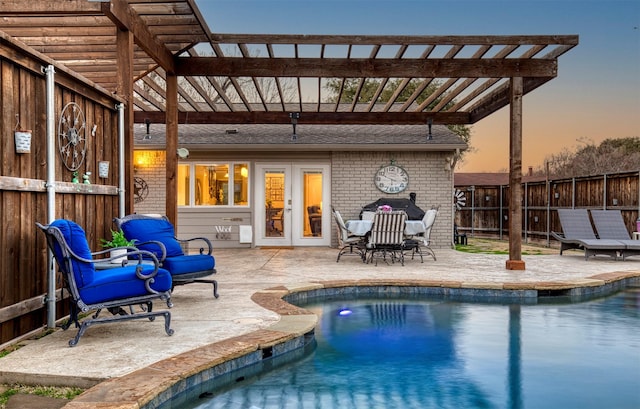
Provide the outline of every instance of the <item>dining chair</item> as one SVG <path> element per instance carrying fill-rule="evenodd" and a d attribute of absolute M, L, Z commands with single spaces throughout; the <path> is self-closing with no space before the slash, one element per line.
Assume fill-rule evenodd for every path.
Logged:
<path fill-rule="evenodd" d="M 426 253 L 432 256 L 435 262 L 436 257 L 434 252 L 430 245 L 431 240 L 430 239 L 432 229 L 439 210 L 439 206 L 437 207 L 433 207 L 427 211 L 422 219 L 425 231 L 413 237 L 416 242 L 416 246 L 411 246 L 412 254 L 411 253 L 412 259 L 416 253 L 418 254 L 423 262 L 423 254 L 422 247 L 424 247 Z"/>
<path fill-rule="evenodd" d="M 339 262 L 341 256 L 345 254 L 350 255 L 358 255 L 364 262 L 365 250 L 365 238 L 362 236 L 353 235 L 349 232 L 339 211 L 333 208 L 332 211 L 337 228 L 338 246 L 339 251 L 336 262 Z"/>
<path fill-rule="evenodd" d="M 388 212 L 378 211 L 374 216 L 373 223 L 366 247 L 366 254 L 365 259 L 367 263 L 371 263 L 375 257 L 377 263 L 377 258 L 381 258 L 387 262 L 387 254 L 392 263 L 398 258 L 403 266 L 404 265 L 405 237 L 404 235 L 405 223 L 407 216 L 404 211 L 392 211 Z"/>

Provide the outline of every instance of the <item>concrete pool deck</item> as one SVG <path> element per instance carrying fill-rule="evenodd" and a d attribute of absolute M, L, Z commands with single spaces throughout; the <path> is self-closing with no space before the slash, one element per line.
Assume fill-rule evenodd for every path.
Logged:
<path fill-rule="evenodd" d="M 305 334 L 315 326 L 315 316 L 282 301 L 281 297 L 291 291 L 327 287 L 354 285 L 404 285 L 480 289 L 515 289 L 558 290 L 580 287 L 594 287 L 625 278 L 640 277 L 640 257 L 614 261 L 608 257 L 596 257 L 585 261 L 583 252 L 568 251 L 563 254 L 522 256 L 527 266 L 525 271 L 505 270 L 507 255 L 461 253 L 451 249 L 436 249 L 437 262 L 426 256 L 424 261 L 406 259 L 405 265 L 380 263 L 376 266 L 363 264 L 358 257 L 343 256 L 339 264 L 335 262 L 337 250 L 328 248 L 297 248 L 293 249 L 220 249 L 215 252 L 218 275 L 220 298 L 214 299 L 210 284 L 193 284 L 177 287 L 173 294 L 172 325 L 174 336 L 166 336 L 161 319 L 151 322 L 140 320 L 89 328 L 76 347 L 70 348 L 67 342 L 77 333 L 73 327 L 66 331 L 60 330 L 34 341 L 0 359 L 0 383 L 18 383 L 89 387 L 88 391 L 67 404 L 65 408 L 139 408 L 180 380 L 218 364 Z M 163 309 L 163 304 L 156 303 L 155 310 Z"/>

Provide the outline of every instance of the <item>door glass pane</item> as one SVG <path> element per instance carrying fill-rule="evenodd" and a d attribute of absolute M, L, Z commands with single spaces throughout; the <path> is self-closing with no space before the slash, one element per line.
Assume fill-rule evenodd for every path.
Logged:
<path fill-rule="evenodd" d="M 283 219 L 285 179 L 284 171 L 268 171 L 264 173 L 265 198 L 266 208 L 264 237 L 268 237 L 281 236 L 284 229 L 284 219 Z"/>
<path fill-rule="evenodd" d="M 321 171 L 304 171 L 302 180 L 303 182 L 303 190 L 304 210 L 303 214 L 305 219 L 301 225 L 304 226 L 303 237 L 322 237 L 322 216 L 323 212 L 322 193 L 322 181 L 323 175 Z"/>

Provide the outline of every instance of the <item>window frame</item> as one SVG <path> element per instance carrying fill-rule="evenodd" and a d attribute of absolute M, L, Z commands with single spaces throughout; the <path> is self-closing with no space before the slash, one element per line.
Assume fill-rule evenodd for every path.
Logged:
<path fill-rule="evenodd" d="M 238 208 L 245 209 L 250 207 L 251 185 L 252 185 L 251 176 L 251 165 L 249 161 L 241 160 L 224 160 L 222 161 L 195 161 L 178 163 L 178 166 L 188 166 L 189 200 L 188 204 L 178 206 L 179 208 L 188 209 L 208 209 L 223 208 L 227 209 L 234 208 Z M 235 203 L 235 199 L 233 194 L 229 196 L 229 204 L 196 204 L 196 168 L 201 166 L 205 167 L 220 166 L 228 166 L 229 171 L 228 182 L 228 186 L 235 186 L 235 170 L 236 166 L 243 166 L 247 168 L 246 202 L 242 204 Z"/>

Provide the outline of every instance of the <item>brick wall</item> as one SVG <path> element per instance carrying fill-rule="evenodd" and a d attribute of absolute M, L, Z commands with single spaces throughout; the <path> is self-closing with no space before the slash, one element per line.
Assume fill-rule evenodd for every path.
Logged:
<path fill-rule="evenodd" d="M 138 178 L 146 183 L 147 187 L 146 197 L 141 201 L 134 202 L 134 209 L 136 213 L 143 213 L 166 214 L 166 155 L 164 151 L 136 151 L 134 154 L 134 168 L 135 166 L 134 178 Z"/>
<path fill-rule="evenodd" d="M 453 220 L 452 214 L 453 173 L 445 168 L 445 153 L 437 152 L 432 153 L 418 152 L 334 152 L 331 159 L 332 191 L 332 205 L 341 212 L 345 220 L 358 218 L 361 207 L 382 197 L 409 197 L 410 191 L 417 194 L 416 204 L 424 210 L 439 205 L 439 213 L 432 231 L 432 248 L 449 248 L 452 241 Z M 134 159 L 137 169 L 134 176 L 143 179 L 148 187 L 147 197 L 142 201 L 134 204 L 136 213 L 155 213 L 164 214 L 166 210 L 166 193 L 165 153 L 160 151 L 136 151 Z M 373 179 L 376 172 L 381 166 L 389 164 L 392 158 L 398 166 L 403 167 L 409 175 L 409 187 L 402 193 L 395 195 L 388 195 L 381 192 L 375 187 Z M 331 224 L 332 233 L 331 238 L 333 247 L 337 245 L 335 230 L 335 224 L 332 219 Z M 138 155 L 142 155 L 142 160 L 138 162 Z M 245 214 L 248 220 L 252 218 Z"/>
<path fill-rule="evenodd" d="M 345 220 L 358 218 L 362 207 L 367 204 L 373 202 L 381 197 L 408 198 L 411 191 L 417 194 L 416 203 L 422 210 L 427 210 L 434 206 L 439 206 L 439 212 L 431 236 L 433 248 L 445 248 L 451 246 L 453 225 L 452 210 L 453 172 L 445 169 L 445 153 L 405 152 L 334 152 L 332 159 L 332 205 L 341 212 Z M 374 175 L 381 166 L 390 164 L 392 158 L 398 166 L 405 169 L 409 175 L 409 186 L 404 192 L 394 195 L 385 194 L 377 189 L 374 184 Z M 332 245 L 337 245 L 337 238 L 332 236 Z M 331 229 L 335 229 L 334 222 Z"/>

